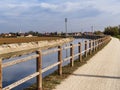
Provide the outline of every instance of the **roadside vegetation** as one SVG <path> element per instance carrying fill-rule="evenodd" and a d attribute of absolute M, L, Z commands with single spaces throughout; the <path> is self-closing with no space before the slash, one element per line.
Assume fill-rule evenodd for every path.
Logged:
<path fill-rule="evenodd" d="M 114 37 L 119 38 L 120 40 L 120 26 L 118 27 L 119 26 L 115 26 L 113 27 L 110 26 L 106 28 L 105 27 L 104 34 L 113 36 Z"/>
<path fill-rule="evenodd" d="M 120 39 L 120 35 L 115 36 Z"/>

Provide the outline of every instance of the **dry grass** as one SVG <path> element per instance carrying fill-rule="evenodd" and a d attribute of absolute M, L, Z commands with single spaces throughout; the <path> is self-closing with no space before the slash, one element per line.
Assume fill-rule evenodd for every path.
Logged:
<path fill-rule="evenodd" d="M 22 43 L 31 42 L 38 41 L 51 40 L 55 40 L 61 38 L 59 37 L 22 37 L 18 38 L 0 38 L 0 44 L 5 44 L 18 43 Z"/>

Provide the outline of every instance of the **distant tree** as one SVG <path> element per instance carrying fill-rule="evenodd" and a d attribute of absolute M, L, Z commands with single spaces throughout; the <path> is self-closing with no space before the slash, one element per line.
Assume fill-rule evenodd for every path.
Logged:
<path fill-rule="evenodd" d="M 119 29 L 116 25 L 115 27 L 109 27 L 105 28 L 104 33 L 105 34 L 115 36 L 119 34 Z"/>
<path fill-rule="evenodd" d="M 120 36 L 120 25 L 118 26 L 119 34 Z"/>
<path fill-rule="evenodd" d="M 102 35 L 104 33 L 100 31 L 95 31 L 94 34 L 97 35 Z"/>
<path fill-rule="evenodd" d="M 17 37 L 17 34 L 13 32 L 9 32 L 10 35 L 11 33 L 11 37 Z"/>
<path fill-rule="evenodd" d="M 18 32 L 16 32 L 16 36 L 20 36 L 20 33 Z"/>
<path fill-rule="evenodd" d="M 36 31 L 34 32 L 35 31 L 30 31 L 25 34 L 28 35 L 30 34 L 34 36 L 40 36 L 42 34 Z"/>
<path fill-rule="evenodd" d="M 35 32 L 33 31 L 30 31 L 26 33 L 33 35 L 34 35 Z"/>
<path fill-rule="evenodd" d="M 66 34 L 63 32 L 61 32 L 61 35 L 64 36 Z"/>

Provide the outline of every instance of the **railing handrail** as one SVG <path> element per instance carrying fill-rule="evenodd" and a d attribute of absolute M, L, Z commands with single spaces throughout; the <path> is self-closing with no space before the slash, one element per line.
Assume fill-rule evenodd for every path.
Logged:
<path fill-rule="evenodd" d="M 62 47 L 60 46 L 57 48 L 50 50 L 42 52 L 41 50 L 36 51 L 36 53 L 37 54 L 26 57 L 24 57 L 24 58 L 13 61 L 8 62 L 4 63 L 2 63 L 2 58 L 0 61 L 0 90 L 9 90 L 29 80 L 37 76 L 37 87 L 41 89 L 38 90 L 42 90 L 42 73 L 43 73 L 52 68 L 56 66 L 58 66 L 59 74 L 60 75 L 62 75 L 62 63 L 67 61 L 70 60 L 70 65 L 73 66 L 74 66 L 74 57 L 79 56 L 79 61 L 82 62 L 82 55 L 85 54 L 86 58 L 89 51 L 90 55 L 92 51 L 94 52 L 98 48 L 109 41 L 110 39 L 110 37 L 103 37 L 105 38 L 101 38 L 96 40 L 89 40 L 89 44 L 87 40 L 86 42 L 85 40 L 85 49 L 83 52 L 81 49 L 82 45 L 83 44 L 79 42 L 78 44 L 72 44 L 69 46 Z M 29 60 L 34 59 L 34 58 L 38 58 L 36 59 L 37 61 L 37 71 L 34 73 L 14 83 L 3 88 L 2 87 L 2 68 L 3 68 L 14 65 L 20 63 L 25 62 Z M 54 52 L 58 52 L 58 62 L 51 65 L 42 69 L 42 56 L 47 55 L 52 53 L 56 53 Z M 64 49 L 70 49 L 70 56 L 63 59 L 62 56 L 62 50 L 66 50 Z M 76 54 L 74 54 L 74 48 L 77 47 L 78 47 L 78 51 L 80 51 Z M 89 45 L 89 48 L 88 46 Z"/>

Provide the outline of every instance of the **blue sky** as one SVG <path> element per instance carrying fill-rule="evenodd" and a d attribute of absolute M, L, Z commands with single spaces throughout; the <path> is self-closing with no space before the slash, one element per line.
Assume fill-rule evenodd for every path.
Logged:
<path fill-rule="evenodd" d="M 64 18 L 68 17 L 68 30 L 69 32 L 80 31 L 91 31 L 91 26 L 94 26 L 94 30 L 102 30 L 105 28 L 103 27 L 110 26 L 119 25 L 120 23 L 120 1 L 118 0 L 0 0 L 0 33 L 7 32 L 18 32 L 21 30 L 22 32 L 26 32 L 31 30 L 35 31 L 44 32 L 53 32 L 51 31 L 63 32 L 65 31 L 64 26 Z"/>

